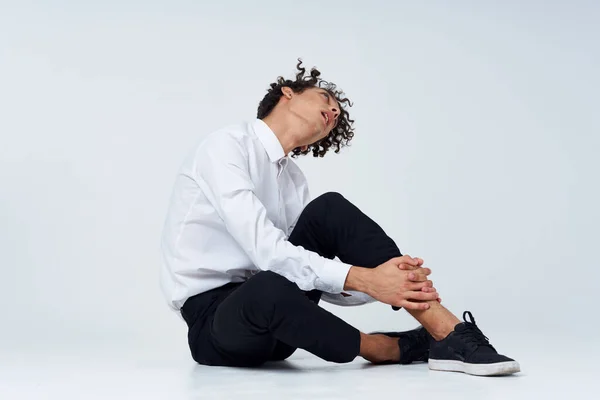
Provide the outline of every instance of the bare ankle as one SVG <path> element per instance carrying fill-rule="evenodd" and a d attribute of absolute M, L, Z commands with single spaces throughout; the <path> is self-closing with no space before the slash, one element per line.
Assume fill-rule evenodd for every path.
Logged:
<path fill-rule="evenodd" d="M 400 360 L 400 350 L 398 344 L 398 339 L 380 334 L 367 334 L 361 333 L 360 356 L 373 363 L 396 362 Z"/>
<path fill-rule="evenodd" d="M 450 333 L 454 331 L 454 327 L 461 322 L 455 317 L 447 320 L 441 321 L 436 325 L 434 329 L 431 329 L 430 334 L 436 341 L 440 341 L 446 338 Z"/>
<path fill-rule="evenodd" d="M 437 341 L 443 340 L 445 338 L 452 332 L 457 324 L 461 322 L 458 318 L 445 308 L 436 302 L 430 302 L 431 307 L 427 310 L 406 310 L 424 326 L 432 337 Z"/>

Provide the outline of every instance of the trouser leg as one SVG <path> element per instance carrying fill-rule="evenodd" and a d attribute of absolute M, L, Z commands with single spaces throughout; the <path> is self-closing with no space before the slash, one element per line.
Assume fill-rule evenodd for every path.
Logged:
<path fill-rule="evenodd" d="M 260 272 L 241 285 L 217 307 L 214 319 L 205 333 L 212 342 L 221 358 L 213 363 L 223 365 L 257 365 L 270 360 L 285 359 L 297 348 L 302 348 L 328 361 L 347 362 L 358 356 L 360 345 L 360 334 L 358 330 L 317 305 L 320 293 L 315 291 L 307 293 L 301 291 L 296 284 L 272 272 Z M 402 255 L 392 239 L 386 235 L 380 226 L 342 196 L 336 193 L 327 193 L 313 200 L 303 211 L 289 239 L 291 243 L 318 253 L 322 256 L 332 259 L 337 256 L 341 261 L 358 266 L 373 268 L 390 259 Z"/>

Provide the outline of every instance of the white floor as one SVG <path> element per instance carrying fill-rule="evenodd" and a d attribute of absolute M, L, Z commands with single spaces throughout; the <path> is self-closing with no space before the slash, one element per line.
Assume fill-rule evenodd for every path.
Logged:
<path fill-rule="evenodd" d="M 456 399 L 560 399 L 589 394 L 593 399 L 598 388 L 597 372 L 598 346 L 593 337 L 588 341 L 531 336 L 511 346 L 509 354 L 521 361 L 522 373 L 507 377 L 482 378 L 461 374 L 429 371 L 426 364 L 403 366 L 371 366 L 359 358 L 350 364 L 338 365 L 324 362 L 301 350 L 287 361 L 256 369 L 221 368 L 199 366 L 193 363 L 181 345 L 175 352 L 130 346 L 124 351 L 107 343 L 93 348 L 78 346 L 40 350 L 22 349 L 3 350 L 0 362 L 0 399 L 201 399 L 377 399 L 400 398 L 429 399 L 433 398 Z"/>

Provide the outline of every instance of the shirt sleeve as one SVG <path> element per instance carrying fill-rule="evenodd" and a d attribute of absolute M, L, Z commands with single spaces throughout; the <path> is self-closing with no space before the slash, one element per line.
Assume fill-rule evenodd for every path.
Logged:
<path fill-rule="evenodd" d="M 223 221 L 228 231 L 249 257 L 257 268 L 264 271 L 269 270 L 277 273 L 296 283 L 301 290 L 309 291 L 315 289 L 329 293 L 340 293 L 343 289 L 351 265 L 323 257 L 316 253 L 294 245 L 287 240 L 285 232 L 275 226 L 268 217 L 266 208 L 255 193 L 255 188 L 249 173 L 248 153 L 237 139 L 225 133 L 220 133 L 209 138 L 200 146 L 196 155 L 196 170 L 198 184 Z"/>
<path fill-rule="evenodd" d="M 378 301 L 364 293 L 356 291 L 345 291 L 345 295 L 341 294 L 325 293 L 322 294 L 321 299 L 322 300 L 331 304 L 347 307 L 363 305 L 373 303 Z"/>

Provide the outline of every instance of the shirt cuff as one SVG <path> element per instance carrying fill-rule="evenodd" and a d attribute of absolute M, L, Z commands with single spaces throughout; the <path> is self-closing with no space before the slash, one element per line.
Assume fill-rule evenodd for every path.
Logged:
<path fill-rule="evenodd" d="M 322 290 L 329 293 L 341 293 L 343 290 L 347 276 L 352 265 L 333 260 L 326 259 L 324 263 L 323 268 L 318 279 L 324 283 L 328 290 Z"/>

